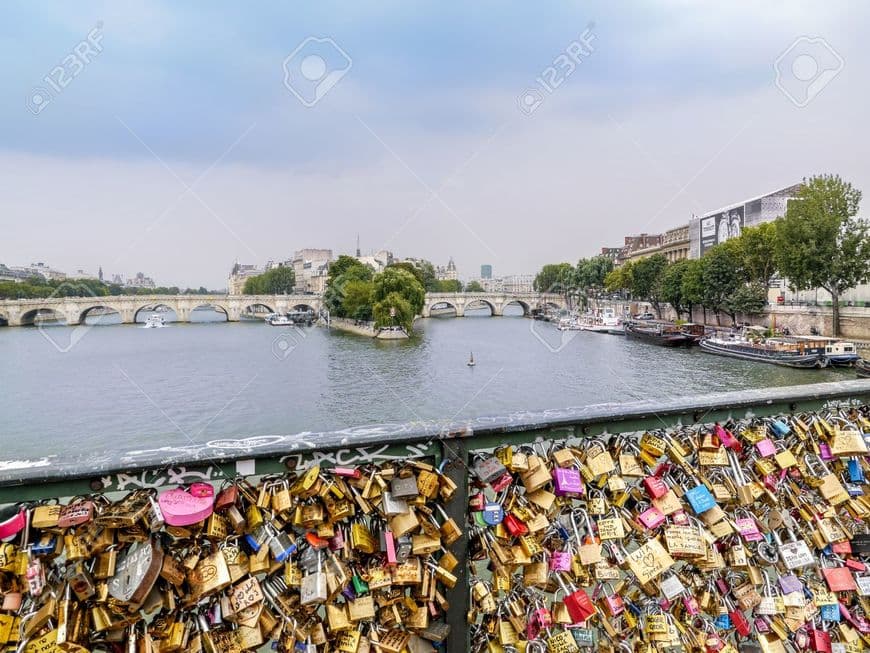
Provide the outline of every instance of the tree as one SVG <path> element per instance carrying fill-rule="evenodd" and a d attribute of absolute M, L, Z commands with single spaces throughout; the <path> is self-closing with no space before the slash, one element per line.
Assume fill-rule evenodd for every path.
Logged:
<path fill-rule="evenodd" d="M 732 325 L 735 321 L 735 314 L 729 301 L 731 297 L 747 280 L 743 269 L 738 246 L 732 239 L 713 247 L 705 253 L 704 258 L 702 282 L 704 287 L 704 305 L 713 310 L 717 317 L 717 323 L 720 323 L 720 313 L 724 312 L 732 318 Z"/>
<path fill-rule="evenodd" d="M 750 315 L 762 313 L 766 306 L 766 287 L 757 281 L 752 283 L 740 285 L 726 300 L 727 311 L 731 314 L 733 319 L 734 314 L 739 313 L 746 315 Z"/>
<path fill-rule="evenodd" d="M 592 290 L 598 290 L 604 288 L 606 276 L 614 269 L 613 261 L 606 257 L 600 256 L 596 256 L 589 259 L 580 259 L 575 269 L 575 280 L 577 285 L 585 291 Z"/>
<path fill-rule="evenodd" d="M 458 280 L 440 280 L 438 283 L 439 288 L 438 292 L 462 292 L 462 283 Z"/>
<path fill-rule="evenodd" d="M 421 313 L 425 300 L 425 290 L 415 275 L 402 267 L 389 266 L 384 271 L 373 278 L 372 300 L 373 304 L 373 315 L 378 326 L 382 326 L 394 323 L 400 324 L 410 333 L 413 327 L 413 320 L 414 316 Z M 396 315 L 390 315 L 391 308 Z"/>
<path fill-rule="evenodd" d="M 413 327 L 413 320 L 416 313 L 410 302 L 397 292 L 389 292 L 384 298 L 376 302 L 373 307 L 373 314 L 375 321 L 377 327 L 389 326 L 394 324 L 401 325 L 409 334 Z"/>
<path fill-rule="evenodd" d="M 372 270 L 353 256 L 345 255 L 341 255 L 334 261 L 330 262 L 328 269 L 328 283 L 332 280 L 340 276 L 349 269 L 355 267 L 363 267 Z"/>
<path fill-rule="evenodd" d="M 691 320 L 691 313 L 690 304 L 684 295 L 683 285 L 684 277 L 690 266 L 690 262 L 687 258 L 676 262 L 668 266 L 664 271 L 661 282 L 661 298 L 672 306 L 676 312 L 679 319 L 684 311 L 688 312 Z"/>
<path fill-rule="evenodd" d="M 344 284 L 343 289 L 342 307 L 344 315 L 354 319 L 368 321 L 372 320 L 372 295 L 374 288 L 374 284 L 370 281 L 357 280 L 353 279 Z"/>
<path fill-rule="evenodd" d="M 790 201 L 785 216 L 776 222 L 775 257 L 777 267 L 793 288 L 803 290 L 822 287 L 832 295 L 832 328 L 835 338 L 840 332 L 839 300 L 842 293 L 868 280 L 870 276 L 870 235 L 867 221 L 856 217 L 863 194 L 836 175 L 822 175 L 805 180 L 795 199 Z"/>
<path fill-rule="evenodd" d="M 769 287 L 771 279 L 776 272 L 775 250 L 777 226 L 775 222 L 766 222 L 754 227 L 744 228 L 739 238 L 735 239 L 735 243 L 739 246 L 743 266 L 750 280 L 760 284 L 765 288 Z"/>
<path fill-rule="evenodd" d="M 546 264 L 536 276 L 533 283 L 534 290 L 538 292 L 552 292 L 565 294 L 574 284 L 574 268 L 567 262 L 555 264 Z"/>
<path fill-rule="evenodd" d="M 631 290 L 634 297 L 648 301 L 656 312 L 657 317 L 661 318 L 661 284 L 664 272 L 668 264 L 666 257 L 662 253 L 642 258 L 633 264 Z"/>
<path fill-rule="evenodd" d="M 482 285 L 477 281 L 469 281 L 465 287 L 464 292 L 471 293 L 483 292 L 485 291 Z"/>
<path fill-rule="evenodd" d="M 353 257 L 342 255 L 330 265 L 328 277 L 323 296 L 323 302 L 330 314 L 340 317 L 352 317 L 344 311 L 344 294 L 345 286 L 352 281 L 371 282 L 374 273 L 370 267 L 362 263 Z"/>
<path fill-rule="evenodd" d="M 429 260 L 420 260 L 412 261 L 403 261 L 394 263 L 389 266 L 404 269 L 412 273 L 424 288 L 426 292 L 441 292 L 440 287 L 440 281 L 437 279 L 434 265 Z"/>
<path fill-rule="evenodd" d="M 687 307 L 691 319 L 694 306 L 699 305 L 703 306 L 704 312 L 703 320 L 706 324 L 706 306 L 704 305 L 705 289 L 703 281 L 704 267 L 703 259 L 690 259 L 685 261 L 686 265 L 682 275 L 680 292 L 681 296 L 681 300 Z"/>
<path fill-rule="evenodd" d="M 295 285 L 295 273 L 292 267 L 286 266 L 280 266 L 267 271 L 262 274 L 251 277 L 246 280 L 243 289 L 243 294 L 288 294 L 293 292 Z"/>
<path fill-rule="evenodd" d="M 631 261 L 627 261 L 620 266 L 615 268 L 605 276 L 604 283 L 606 289 L 611 292 L 624 291 L 631 291 L 633 280 L 633 271 L 634 265 Z"/>

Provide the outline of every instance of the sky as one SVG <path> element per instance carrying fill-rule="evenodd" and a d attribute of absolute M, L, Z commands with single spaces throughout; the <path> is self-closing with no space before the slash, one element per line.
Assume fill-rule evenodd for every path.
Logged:
<path fill-rule="evenodd" d="M 493 264 L 495 276 L 536 272 L 545 262 L 575 261 L 621 243 L 626 234 L 664 231 L 708 211 L 797 182 L 813 174 L 834 172 L 870 192 L 870 162 L 865 155 L 870 49 L 865 34 L 870 5 L 856 2 L 547 2 L 179 3 L 131 2 L 5 2 L 0 9 L 0 55 L 6 63 L 0 106 L 0 264 L 21 265 L 40 260 L 60 270 L 150 275 L 161 285 L 224 287 L 232 264 L 288 259 L 297 248 L 320 247 L 351 254 L 359 234 L 363 253 L 384 249 L 444 265 L 451 256 L 465 280 L 478 275 L 481 263 Z"/>

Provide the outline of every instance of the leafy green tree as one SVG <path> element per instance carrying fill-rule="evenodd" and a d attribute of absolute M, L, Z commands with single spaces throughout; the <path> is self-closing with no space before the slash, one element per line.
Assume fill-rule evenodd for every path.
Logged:
<path fill-rule="evenodd" d="M 766 306 L 766 286 L 758 282 L 752 282 L 752 283 L 740 285 L 726 300 L 727 311 L 732 315 L 732 321 L 736 313 L 741 313 L 745 315 L 750 315 L 762 313 Z"/>
<path fill-rule="evenodd" d="M 688 312 L 691 317 L 690 304 L 684 295 L 683 288 L 684 277 L 690 266 L 690 260 L 684 259 L 667 266 L 663 274 L 661 281 L 661 296 L 662 300 L 670 303 L 676 312 L 678 318 L 681 317 L 683 312 Z"/>
<path fill-rule="evenodd" d="M 559 263 L 557 264 L 546 264 L 536 276 L 533 283 L 534 290 L 538 292 L 552 292 L 564 294 L 574 285 L 574 267 L 569 263 Z"/>
<path fill-rule="evenodd" d="M 775 222 L 766 222 L 753 227 L 744 228 L 739 238 L 734 239 L 742 259 L 742 264 L 750 280 L 758 283 L 767 288 L 777 269 L 775 260 L 776 232 L 777 228 Z"/>
<path fill-rule="evenodd" d="M 703 321 L 706 323 L 706 306 L 704 305 L 705 293 L 705 289 L 703 280 L 704 270 L 704 266 L 703 259 L 687 259 L 685 262 L 685 269 L 682 274 L 680 292 L 681 298 L 681 302 L 686 304 L 690 319 L 692 315 L 694 306 L 702 306 L 704 311 Z"/>
<path fill-rule="evenodd" d="M 355 319 L 368 321 L 372 319 L 372 295 L 374 288 L 374 284 L 370 281 L 352 279 L 343 285 L 342 309 L 344 314 L 348 317 Z"/>
<path fill-rule="evenodd" d="M 264 282 L 265 288 L 267 294 L 288 294 L 292 293 L 295 287 L 295 273 L 293 268 L 288 266 L 279 266 L 268 271 L 263 275 L 265 278 Z"/>
<path fill-rule="evenodd" d="M 372 298 L 375 304 L 382 302 L 392 293 L 396 293 L 406 301 L 413 311 L 412 316 L 421 313 L 425 300 L 425 290 L 416 277 L 410 272 L 402 268 L 390 266 L 373 278 L 374 287 Z"/>
<path fill-rule="evenodd" d="M 868 280 L 870 276 L 870 227 L 865 219 L 856 218 L 862 193 L 836 175 L 821 175 L 806 180 L 794 200 L 790 201 L 785 216 L 776 222 L 775 257 L 777 267 L 793 288 L 800 290 L 823 288 L 831 294 L 833 335 L 838 336 L 840 332 L 839 300 L 842 293 Z"/>
<path fill-rule="evenodd" d="M 655 254 L 636 261 L 632 269 L 632 276 L 631 289 L 633 297 L 647 301 L 651 304 L 656 313 L 657 317 L 661 318 L 662 280 L 668 264 L 666 257 L 662 254 Z"/>
<path fill-rule="evenodd" d="M 464 292 L 471 293 L 481 292 L 485 292 L 484 288 L 478 281 L 474 280 L 467 283 L 464 289 Z"/>
<path fill-rule="evenodd" d="M 606 276 L 614 269 L 613 261 L 606 257 L 600 256 L 596 256 L 588 259 L 580 259 L 575 269 L 575 281 L 578 287 L 585 291 L 604 289 Z"/>
<path fill-rule="evenodd" d="M 462 292 L 462 283 L 458 280 L 441 280 L 438 282 L 439 288 L 438 292 Z"/>
<path fill-rule="evenodd" d="M 735 321 L 735 312 L 729 302 L 731 298 L 747 281 L 746 274 L 742 267 L 742 261 L 739 250 L 739 246 L 733 241 L 727 241 L 715 246 L 705 253 L 702 279 L 704 287 L 704 297 L 703 304 L 714 312 L 720 325 L 720 315 L 723 311 L 732 318 L 732 325 Z"/>
<path fill-rule="evenodd" d="M 435 266 L 429 260 L 418 260 L 414 261 L 402 261 L 391 264 L 389 267 L 395 267 L 404 269 L 412 273 L 424 288 L 426 292 L 441 292 L 440 282 L 436 276 Z"/>
<path fill-rule="evenodd" d="M 338 258 L 330 263 L 328 269 L 328 279 L 327 283 L 343 274 L 350 268 L 361 267 L 372 270 L 353 256 L 345 255 L 340 255 Z"/>
<path fill-rule="evenodd" d="M 634 263 L 631 261 L 627 261 L 620 266 L 615 268 L 605 276 L 604 283 L 605 288 L 610 292 L 627 291 L 631 291 L 633 280 L 633 273 Z"/>
<path fill-rule="evenodd" d="M 401 325 L 409 334 L 412 330 L 413 326 L 413 320 L 416 312 L 409 301 L 399 292 L 390 292 L 374 304 L 373 309 L 373 314 L 375 321 L 377 327 L 396 325 Z M 415 279 L 415 283 L 419 284 Z"/>
<path fill-rule="evenodd" d="M 344 311 L 344 286 L 353 281 L 371 282 L 374 274 L 372 269 L 351 256 L 342 255 L 330 265 L 328 277 L 323 296 L 324 304 L 331 315 L 339 317 L 351 317 Z"/>

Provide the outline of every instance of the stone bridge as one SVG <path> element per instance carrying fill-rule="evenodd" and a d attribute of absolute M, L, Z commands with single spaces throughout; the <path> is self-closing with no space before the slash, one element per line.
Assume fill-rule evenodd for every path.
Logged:
<path fill-rule="evenodd" d="M 545 309 L 546 307 L 565 308 L 565 300 L 563 296 L 550 293 L 496 293 L 483 292 L 479 293 L 427 293 L 421 317 L 430 317 L 431 311 L 441 307 L 454 309 L 457 317 L 464 317 L 466 309 L 484 306 L 488 306 L 493 316 L 503 316 L 505 307 L 516 303 L 522 308 L 524 316 L 528 316 L 533 309 Z"/>
<path fill-rule="evenodd" d="M 294 295 L 144 295 L 122 296 L 54 297 L 38 299 L 0 299 L 0 322 L 13 326 L 31 325 L 38 314 L 51 314 L 66 321 L 67 325 L 81 324 L 90 312 L 100 309 L 115 311 L 120 315 L 122 324 L 134 323 L 141 312 L 149 313 L 160 306 L 173 310 L 179 322 L 190 321 L 191 311 L 201 307 L 211 307 L 227 316 L 227 321 L 236 322 L 249 310 L 284 313 L 296 310 L 312 310 L 318 314 L 322 307 L 321 295 L 298 294 Z M 526 316 L 534 309 L 542 309 L 548 306 L 561 308 L 565 306 L 564 297 L 554 294 L 530 293 L 485 293 L 427 293 L 421 317 L 430 317 L 431 309 L 441 307 L 454 309 L 458 317 L 464 316 L 466 309 L 472 306 L 489 306 L 492 316 L 502 316 L 506 305 L 518 304 Z"/>
<path fill-rule="evenodd" d="M 31 324 L 38 313 L 47 314 L 50 310 L 56 317 L 66 319 L 67 325 L 76 325 L 84 321 L 88 314 L 96 309 L 107 309 L 117 312 L 124 324 L 134 323 L 141 312 L 149 313 L 160 306 L 174 310 L 178 321 L 187 323 L 193 310 L 202 307 L 212 307 L 226 315 L 229 322 L 238 321 L 248 309 L 283 313 L 295 310 L 312 310 L 319 312 L 322 305 L 321 296 L 301 294 L 296 295 L 146 295 L 124 296 L 55 297 L 39 299 L 0 300 L 0 320 L 7 322 L 9 326 L 19 326 Z"/>

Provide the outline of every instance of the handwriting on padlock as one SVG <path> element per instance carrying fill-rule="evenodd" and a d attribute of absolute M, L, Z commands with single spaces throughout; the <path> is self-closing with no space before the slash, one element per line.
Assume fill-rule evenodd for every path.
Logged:
<path fill-rule="evenodd" d="M 159 505 L 164 515 L 166 523 L 173 526 L 185 526 L 197 523 L 207 518 L 213 512 L 214 495 L 195 493 L 177 488 L 163 493 L 158 499 Z"/>
<path fill-rule="evenodd" d="M 640 583 L 644 584 L 656 578 L 676 563 L 674 560 L 659 542 L 658 540 L 650 540 L 633 552 L 628 554 L 627 559 L 628 564 Z"/>

